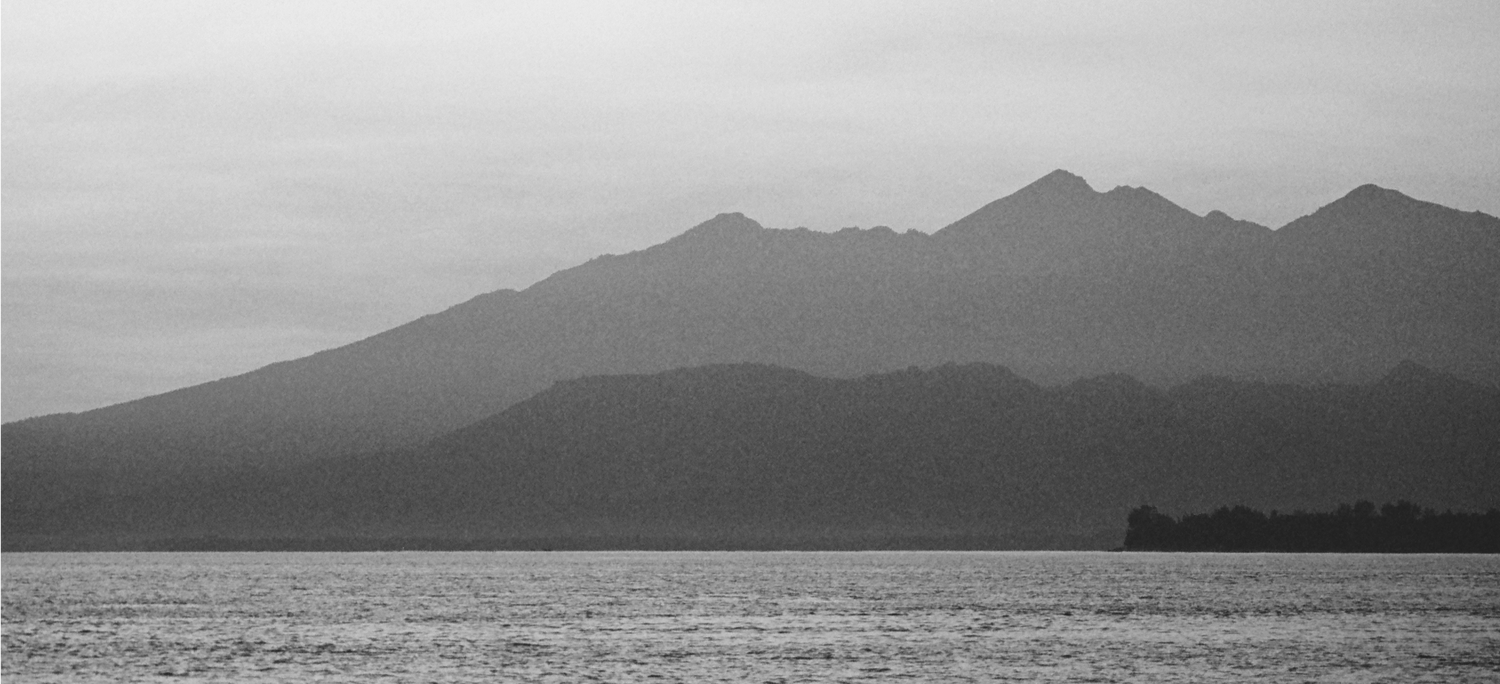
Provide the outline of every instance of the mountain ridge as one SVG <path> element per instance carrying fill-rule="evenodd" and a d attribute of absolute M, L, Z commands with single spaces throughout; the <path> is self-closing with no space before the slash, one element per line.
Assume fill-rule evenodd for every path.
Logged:
<path fill-rule="evenodd" d="M 117 549 L 177 537 L 522 539 L 548 537 L 577 542 L 597 537 L 708 540 L 716 547 L 791 547 L 814 538 L 855 548 L 879 548 L 901 538 L 986 539 L 985 548 L 1109 548 L 1121 539 L 1125 513 L 1145 500 L 1177 512 L 1233 503 L 1286 510 L 1323 508 L 1341 499 L 1422 497 L 1437 506 L 1480 510 L 1500 504 L 1490 483 L 1500 476 L 1499 390 L 1481 388 L 1408 363 L 1385 374 L 1423 390 L 1391 393 L 1385 380 L 1356 385 L 1303 386 L 1210 379 L 1159 389 L 1117 373 L 1045 388 L 994 364 L 974 363 L 905 369 L 851 378 L 828 378 L 768 364 L 729 364 L 564 380 L 491 416 L 410 449 L 199 477 L 182 474 L 127 490 L 10 472 L 4 504 L 6 550 L 97 543 Z"/>
<path fill-rule="evenodd" d="M 1250 379 L 1317 381 L 1374 377 L 1402 359 L 1492 383 L 1500 374 L 1500 220 L 1365 189 L 1291 223 L 1297 230 L 1257 230 L 1215 212 L 1201 218 L 1146 189 L 1119 188 L 1102 193 L 1061 169 L 930 234 L 871 229 L 830 233 L 766 228 L 742 214 L 724 213 L 664 243 L 626 254 L 600 256 L 525 289 L 490 292 L 354 343 L 216 381 L 81 413 L 4 424 L 6 466 L 66 461 L 126 466 L 297 460 L 407 446 L 490 415 L 565 378 L 604 373 L 645 373 L 686 366 L 755 361 L 840 377 L 951 361 L 998 363 L 1048 383 L 1119 371 L 1160 382 L 1214 373 Z M 1379 249 L 1348 237 L 1355 228 L 1369 235 L 1462 237 L 1418 240 L 1419 248 Z M 1396 203 L 1393 216 L 1367 209 L 1366 194 Z"/>

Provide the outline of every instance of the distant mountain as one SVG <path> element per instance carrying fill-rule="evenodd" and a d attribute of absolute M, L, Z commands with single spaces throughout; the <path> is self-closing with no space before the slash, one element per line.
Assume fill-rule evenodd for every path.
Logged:
<path fill-rule="evenodd" d="M 1317 317 L 1348 340 L 1342 345 L 1351 356 L 1381 348 L 1410 350 L 1406 357 L 1468 376 L 1495 381 L 1495 343 L 1500 333 L 1500 220 L 1479 212 L 1461 212 L 1367 184 L 1309 216 L 1295 220 L 1276 232 L 1277 259 L 1276 280 L 1267 284 L 1281 289 L 1283 299 L 1296 299 L 1291 320 Z"/>
<path fill-rule="evenodd" d="M 204 471 L 283 463 L 415 445 L 498 412 L 560 380 L 600 374 L 643 373 L 708 364 L 757 362 L 835 377 L 954 362 L 1000 363 L 1036 381 L 1054 383 L 1102 373 L 1128 373 L 1152 382 L 1175 382 L 1202 375 L 1298 382 L 1371 379 L 1405 359 L 1470 380 L 1496 382 L 1500 372 L 1500 220 L 1483 214 L 1459 212 L 1368 185 L 1276 232 L 1214 212 L 1199 218 L 1147 189 L 1123 187 L 1097 193 L 1078 177 L 1060 170 L 935 232 L 769 230 L 739 214 L 722 214 L 658 246 L 624 255 L 599 257 L 520 291 L 498 290 L 359 342 L 237 376 L 88 412 L 15 422 L 3 426 L 5 471 L 67 469 L 121 482 L 185 468 Z"/>
<path fill-rule="evenodd" d="M 1047 389 L 991 364 L 945 365 L 841 380 L 773 366 L 737 364 L 563 381 L 519 404 L 417 448 L 207 477 L 185 475 L 120 492 L 30 473 L 6 473 L 3 523 L 6 546 L 142 544 L 161 537 L 319 538 L 328 536 L 468 540 L 550 539 L 565 547 L 597 540 L 628 546 L 646 539 L 686 547 L 884 546 L 960 544 L 1010 548 L 1105 548 L 1120 544 L 1128 511 L 1146 501 L 1168 511 L 1204 510 L 1232 503 L 1285 511 L 1326 509 L 1346 499 L 1420 499 L 1440 508 L 1482 510 L 1500 503 L 1500 392 L 1406 363 L 1371 384 L 1304 386 L 1206 378 L 1162 391 L 1124 375 L 1105 375 Z"/>
<path fill-rule="evenodd" d="M 1271 230 L 1246 222 L 1236 222 L 1220 212 L 1201 218 L 1147 189 L 1121 186 L 1104 193 L 1095 192 L 1082 178 L 1059 169 L 1006 198 L 1002 198 L 938 231 L 934 237 L 962 244 L 970 258 L 964 265 L 1007 276 L 1060 272 L 1090 276 L 1160 265 L 1192 266 L 1221 253 L 1236 255 L 1271 240 Z"/>

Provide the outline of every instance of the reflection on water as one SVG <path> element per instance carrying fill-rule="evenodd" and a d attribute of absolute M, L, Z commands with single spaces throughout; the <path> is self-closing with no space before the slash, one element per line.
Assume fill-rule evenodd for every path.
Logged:
<path fill-rule="evenodd" d="M 210 680 L 435 681 L 855 681 L 900 679 L 955 681 L 1494 681 L 1500 669 L 1500 556 L 1274 555 L 1054 553 L 589 553 L 153 554 L 6 554 L 3 558 L 3 674 L 7 684 L 28 681 Z"/>

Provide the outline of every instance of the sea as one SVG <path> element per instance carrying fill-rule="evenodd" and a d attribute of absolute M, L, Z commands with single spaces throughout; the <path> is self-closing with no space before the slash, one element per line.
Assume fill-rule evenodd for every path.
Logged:
<path fill-rule="evenodd" d="M 26 682 L 867 682 L 1500 682 L 1500 556 L 1447 555 L 1174 554 L 1083 552 L 923 552 L 530 552 L 228 553 L 7 553 L 0 557 L 3 580 L 3 681 Z"/>

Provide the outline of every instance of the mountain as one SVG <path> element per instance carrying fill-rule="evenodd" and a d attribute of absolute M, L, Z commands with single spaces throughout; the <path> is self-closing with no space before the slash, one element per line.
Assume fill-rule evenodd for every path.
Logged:
<path fill-rule="evenodd" d="M 562 380 L 600 374 L 645 373 L 706 364 L 757 362 L 838 378 L 956 361 L 997 363 L 1045 384 L 1116 371 L 1161 384 L 1203 375 L 1299 382 L 1372 379 L 1405 358 L 1474 381 L 1500 380 L 1500 220 L 1415 200 L 1368 185 L 1276 232 L 1214 212 L 1202 218 L 1141 187 L 1096 192 L 1077 176 L 1059 170 L 931 234 L 878 229 L 831 232 L 767 229 L 740 214 L 723 214 L 657 246 L 629 254 L 602 256 L 524 289 L 492 292 L 356 343 L 236 376 L 93 411 L 7 423 L 3 429 L 5 472 L 64 469 L 122 487 L 180 470 L 215 472 L 408 447 L 490 416 Z"/>
<path fill-rule="evenodd" d="M 1222 252 L 1237 253 L 1269 240 L 1273 231 L 1245 222 L 1236 222 L 1220 212 L 1209 218 L 1195 215 L 1148 189 L 1122 186 L 1104 193 L 1095 192 L 1084 179 L 1059 169 L 1013 194 L 989 204 L 935 233 L 938 238 L 963 244 L 974 259 L 968 264 L 1012 276 L 1059 272 L 1097 276 L 1099 271 L 1117 271 L 1163 264 L 1189 266 Z"/>
<path fill-rule="evenodd" d="M 996 365 L 952 364 L 845 379 L 823 378 L 773 365 L 735 364 L 567 380 L 490 417 L 412 449 L 168 482 L 122 495 L 73 487 L 71 500 L 5 497 L 4 536 L 9 548 L 66 544 L 131 547 L 165 537 L 284 538 L 428 538 L 510 545 L 543 538 L 562 546 L 658 544 L 669 547 L 851 547 L 971 545 L 1006 548 L 1107 548 L 1120 543 L 1129 509 L 1148 501 L 1168 511 L 1200 510 L 1235 503 L 1285 511 L 1316 510 L 1359 498 L 1424 500 L 1440 508 L 1481 509 L 1500 506 L 1500 392 L 1407 363 L 1368 384 L 1308 386 L 1207 378 L 1160 390 L 1118 373 L 1045 388 Z M 28 491 L 48 489 L 34 480 Z"/>
<path fill-rule="evenodd" d="M 1470 376 L 1493 378 L 1494 341 L 1500 336 L 1500 220 L 1479 212 L 1461 212 L 1367 184 L 1311 215 L 1293 221 L 1277 232 L 1278 286 L 1289 289 L 1287 295 L 1301 298 L 1300 308 L 1326 320 L 1353 340 L 1412 350 L 1408 357 Z"/>

